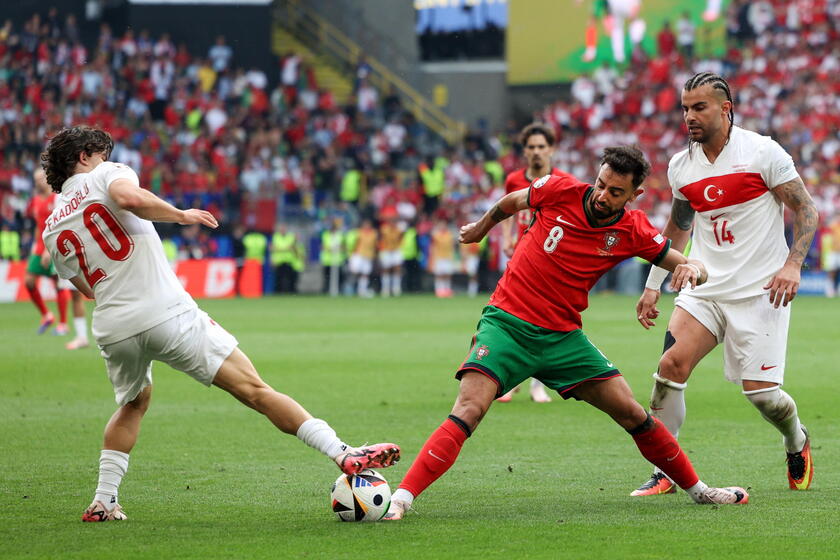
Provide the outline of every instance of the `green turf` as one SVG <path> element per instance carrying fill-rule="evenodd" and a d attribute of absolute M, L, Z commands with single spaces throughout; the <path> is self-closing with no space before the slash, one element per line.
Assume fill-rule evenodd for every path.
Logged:
<path fill-rule="evenodd" d="M 535 405 L 520 393 L 511 404 L 495 405 L 450 472 L 416 502 L 417 513 L 398 524 L 340 524 L 329 510 L 328 491 L 339 471 L 324 457 L 287 436 L 219 390 L 206 388 L 158 364 L 154 397 L 120 494 L 130 521 L 95 525 L 78 521 L 94 490 L 102 429 L 115 403 L 97 351 L 65 352 L 63 337 L 35 336 L 36 316 L 30 304 L 0 305 L 0 558 L 45 558 L 497 558 L 837 558 L 840 548 L 838 507 L 840 423 L 837 416 L 840 300 L 799 298 L 794 311 L 788 360 L 788 385 L 814 438 L 817 477 L 810 492 L 798 493 L 787 490 L 780 437 L 721 375 L 721 355 L 718 349 L 695 371 L 687 394 L 688 418 L 680 438 L 703 479 L 712 484 L 750 486 L 751 502 L 745 507 L 694 506 L 685 494 L 632 500 L 628 494 L 650 471 L 625 433 L 599 412 L 574 401 Z M 457 387 L 451 376 L 464 355 L 484 300 L 415 298 L 383 300 L 311 298 L 202 302 L 202 306 L 235 335 L 267 381 L 331 423 L 348 443 L 394 440 L 403 446 L 404 461 L 383 473 L 395 487 L 427 436 L 448 415 Z M 596 297 L 585 317 L 587 335 L 622 369 L 638 398 L 646 404 L 671 301 L 655 332 L 645 332 L 633 319 L 634 298 Z"/>

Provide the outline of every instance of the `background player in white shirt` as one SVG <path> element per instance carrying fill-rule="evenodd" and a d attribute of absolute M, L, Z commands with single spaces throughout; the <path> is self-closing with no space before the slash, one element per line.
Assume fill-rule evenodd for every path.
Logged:
<path fill-rule="evenodd" d="M 685 418 L 684 390 L 689 377 L 696 364 L 718 344 L 724 343 L 724 372 L 727 379 L 741 385 L 743 393 L 767 421 L 782 433 L 787 456 L 789 488 L 803 490 L 808 488 L 814 473 L 807 430 L 800 423 L 795 402 L 782 388 L 790 307 L 800 285 L 800 270 L 817 228 L 818 213 L 789 155 L 770 138 L 734 126 L 734 109 L 730 87 L 722 77 L 705 71 L 690 78 L 682 90 L 682 106 L 689 133 L 689 147 L 671 158 L 668 173 L 674 196 L 671 217 L 663 232 L 678 250 L 684 250 L 694 224 L 691 258 L 702 260 L 707 266 L 710 281 L 690 293 L 680 293 L 666 333 L 664 352 L 660 360 L 651 399 L 651 414 L 659 418 L 676 436 Z M 646 328 L 652 327 L 659 312 L 656 306 L 666 271 L 653 266 L 644 292 L 637 305 L 638 320 Z M 657 470 L 651 478 L 631 495 L 649 495 L 675 492 L 674 484 Z M 783 204 L 794 212 L 794 236 L 789 250 L 784 239 Z"/>
<path fill-rule="evenodd" d="M 106 364 L 119 407 L 105 428 L 98 483 L 93 503 L 83 514 L 83 522 L 126 519 L 116 497 L 151 396 L 151 360 L 162 361 L 206 385 L 216 385 L 265 416 L 281 431 L 291 434 L 333 459 L 344 472 L 351 473 L 367 467 L 387 467 L 399 459 L 399 448 L 392 443 L 355 448 L 345 445 L 325 421 L 316 419 L 290 397 L 272 390 L 261 378 L 245 354 L 237 348 L 237 340 L 200 310 L 179 282 L 168 263 L 152 221 L 205 225 L 214 228 L 219 224 L 211 213 L 199 209 L 179 210 L 140 187 L 136 173 L 127 166 L 106 161 L 114 144 L 106 132 L 81 125 L 60 131 L 50 141 L 41 158 L 50 186 L 59 194 L 55 209 L 47 221 L 43 237 L 61 278 L 69 279 L 81 293 L 97 301 L 93 314 L 93 332 Z"/>

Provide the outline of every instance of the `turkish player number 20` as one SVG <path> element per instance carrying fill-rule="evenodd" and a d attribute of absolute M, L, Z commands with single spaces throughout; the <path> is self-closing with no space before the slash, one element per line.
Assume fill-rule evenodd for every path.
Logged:
<path fill-rule="evenodd" d="M 133 240 L 110 210 L 104 204 L 94 203 L 87 207 L 83 213 L 83 220 L 85 227 L 92 236 L 97 245 L 110 260 L 123 261 L 127 259 L 132 252 L 134 245 Z M 62 230 L 58 236 L 57 241 L 57 247 L 62 256 L 68 256 L 72 251 L 76 255 L 79 265 L 86 280 L 91 288 L 97 283 L 107 276 L 103 269 L 97 268 L 91 270 L 85 254 L 85 246 L 78 234 L 72 230 Z M 112 236 L 116 245 L 105 235 L 106 229 Z"/>
<path fill-rule="evenodd" d="M 563 229 L 559 226 L 554 226 L 550 231 L 544 243 L 544 248 L 545 252 L 549 253 L 553 253 L 556 249 L 560 241 L 563 237 L 564 233 Z"/>

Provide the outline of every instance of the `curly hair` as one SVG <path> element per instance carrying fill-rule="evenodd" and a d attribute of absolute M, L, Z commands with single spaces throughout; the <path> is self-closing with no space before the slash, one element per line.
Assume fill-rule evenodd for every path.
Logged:
<path fill-rule="evenodd" d="M 72 175 L 75 167 L 79 162 L 79 156 L 83 152 L 89 156 L 101 152 L 105 152 L 105 160 L 109 157 L 114 145 L 113 141 L 109 133 L 99 129 L 83 125 L 63 129 L 50 139 L 44 151 L 40 154 L 41 165 L 45 172 L 47 181 L 53 192 L 60 193 L 63 184 Z"/>
<path fill-rule="evenodd" d="M 632 183 L 634 189 L 638 188 L 650 173 L 651 167 L 641 150 L 637 146 L 625 145 L 605 148 L 602 163 L 608 164 L 613 171 L 621 175 L 633 174 Z"/>

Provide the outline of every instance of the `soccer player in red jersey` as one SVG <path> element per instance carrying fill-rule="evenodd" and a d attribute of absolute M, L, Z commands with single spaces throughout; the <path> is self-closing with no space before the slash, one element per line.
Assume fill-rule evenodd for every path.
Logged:
<path fill-rule="evenodd" d="M 527 163 L 527 167 L 515 170 L 506 176 L 505 183 L 506 195 L 518 190 L 528 188 L 533 181 L 546 175 L 567 176 L 568 174 L 550 165 L 556 139 L 553 131 L 548 125 L 541 123 L 532 123 L 523 128 L 520 134 L 520 140 Z M 516 245 L 523 237 L 531 222 L 532 214 L 531 209 L 527 208 L 516 213 L 515 220 L 506 220 L 501 223 L 504 253 L 508 258 L 512 257 Z M 543 403 L 550 402 L 551 398 L 546 394 L 545 386 L 538 380 L 532 377 L 530 391 L 531 398 L 534 402 Z M 509 402 L 519 387 L 515 387 L 498 399 L 499 402 Z"/>
<path fill-rule="evenodd" d="M 625 146 L 606 149 L 595 185 L 588 185 L 568 176 L 543 176 L 528 188 L 506 195 L 478 221 L 461 227 L 460 242 L 477 243 L 498 223 L 525 208 L 536 210 L 533 226 L 527 231 L 482 315 L 468 355 L 456 373 L 461 387 L 450 416 L 431 434 L 395 493 L 385 519 L 400 520 L 415 498 L 453 465 L 465 440 L 471 436 L 494 400 L 528 377 L 536 377 L 565 397 L 583 400 L 608 414 L 630 434 L 643 456 L 666 473 L 698 503 L 746 504 L 749 496 L 741 487 L 710 488 L 699 479 L 690 461 L 668 429 L 637 402 L 618 369 L 587 338 L 581 329 L 581 313 L 588 305 L 588 291 L 605 272 L 627 258 L 639 256 L 673 272 L 672 285 L 677 288 L 700 285 L 708 279 L 703 264 L 669 248 L 671 243 L 652 226 L 643 212 L 624 208 L 644 191 L 640 187 L 651 167 L 639 149 Z"/>
<path fill-rule="evenodd" d="M 44 302 L 37 285 L 38 276 L 50 277 L 56 288 L 59 323 L 56 327 L 56 334 L 61 335 L 68 334 L 67 317 L 68 291 L 58 287 L 58 278 L 42 239 L 46 219 L 50 216 L 54 207 L 56 195 L 52 193 L 43 171 L 39 169 L 34 174 L 35 191 L 29 207 L 29 213 L 35 223 L 33 244 L 27 265 L 24 281 L 25 286 L 33 303 L 41 314 L 41 321 L 38 330 L 38 334 L 44 334 L 55 321 L 55 317 L 48 309 Z"/>

